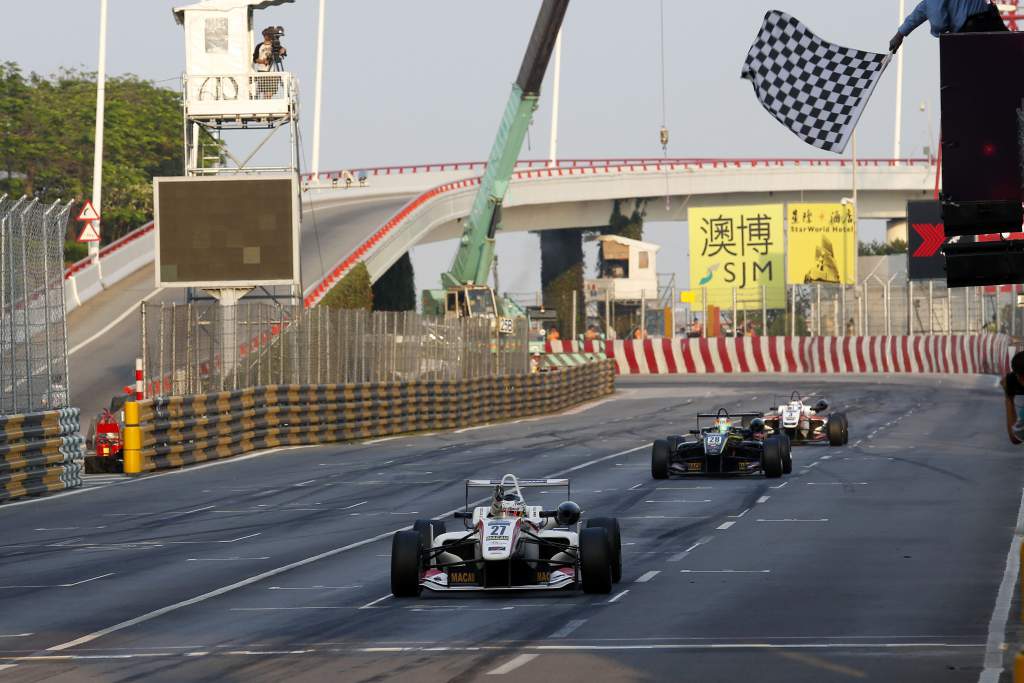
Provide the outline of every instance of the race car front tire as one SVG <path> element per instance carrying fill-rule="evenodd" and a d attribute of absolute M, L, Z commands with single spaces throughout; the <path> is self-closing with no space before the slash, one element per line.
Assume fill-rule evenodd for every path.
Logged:
<path fill-rule="evenodd" d="M 390 581 L 392 594 L 397 597 L 417 597 L 421 594 L 420 576 L 423 553 L 422 537 L 419 531 L 413 530 L 403 530 L 395 533 L 393 537 L 391 556 L 391 566 Z"/>
<path fill-rule="evenodd" d="M 590 527 L 582 530 L 579 536 L 580 569 L 582 576 L 582 588 L 585 593 L 600 594 L 606 594 L 611 592 L 613 583 L 612 575 L 611 546 L 606 529 L 599 527 Z"/>
<path fill-rule="evenodd" d="M 586 528 L 603 528 L 607 531 L 610 546 L 612 571 L 612 579 L 614 583 L 620 582 L 622 575 L 622 556 L 620 527 L 617 518 L 596 517 L 587 521 Z"/>
<path fill-rule="evenodd" d="M 653 479 L 668 479 L 671 460 L 671 450 L 668 441 L 663 439 L 658 439 L 653 442 L 651 460 L 651 470 Z"/>
<path fill-rule="evenodd" d="M 782 447 L 783 474 L 790 474 L 792 471 L 793 459 L 792 461 L 791 441 L 788 435 L 779 433 L 778 438 Z"/>
<path fill-rule="evenodd" d="M 433 538 L 446 532 L 445 524 L 442 520 L 419 519 L 414 522 L 413 530 L 420 534 L 424 548 L 433 548 Z"/>
<path fill-rule="evenodd" d="M 776 437 L 770 437 L 764 441 L 764 447 L 762 457 L 762 468 L 764 473 L 767 478 L 778 478 L 782 476 L 784 470 L 783 461 L 783 443 Z"/>

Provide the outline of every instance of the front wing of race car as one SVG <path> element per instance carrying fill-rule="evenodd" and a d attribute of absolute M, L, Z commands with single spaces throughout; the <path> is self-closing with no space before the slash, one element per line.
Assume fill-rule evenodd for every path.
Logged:
<path fill-rule="evenodd" d="M 574 587 L 576 583 L 576 572 L 574 567 L 568 566 L 551 569 L 539 569 L 513 571 L 509 561 L 489 562 L 482 562 L 475 563 L 467 563 L 463 566 L 427 569 L 420 582 L 424 588 L 434 591 L 480 591 L 511 590 L 553 590 Z M 524 583 L 513 583 L 513 575 L 528 581 Z M 496 580 L 499 576 L 510 580 L 506 581 Z"/>
<path fill-rule="evenodd" d="M 765 424 L 771 433 L 784 433 L 789 437 L 792 444 L 796 445 L 828 441 L 827 430 L 827 418 L 812 416 L 807 422 L 807 429 L 795 428 L 789 428 L 781 426 L 781 417 L 777 415 L 766 415 Z"/>
<path fill-rule="evenodd" d="M 702 441 L 678 443 L 670 464 L 670 473 L 677 475 L 728 474 L 758 474 L 762 472 L 761 459 L 761 443 L 737 440 L 728 444 L 719 452 L 708 453 Z"/>

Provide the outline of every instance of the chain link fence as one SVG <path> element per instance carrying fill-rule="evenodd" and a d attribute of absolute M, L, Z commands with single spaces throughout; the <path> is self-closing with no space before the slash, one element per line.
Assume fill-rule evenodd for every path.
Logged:
<path fill-rule="evenodd" d="M 411 312 L 379 312 L 332 310 L 322 306 L 311 309 L 260 302 L 244 302 L 234 306 L 201 303 L 181 304 L 142 304 L 141 341 L 147 397 L 197 394 L 275 384 L 357 384 L 381 382 L 407 382 L 430 379 L 459 380 L 508 375 L 529 372 L 527 321 L 515 319 L 512 333 L 499 333 L 493 320 L 480 318 L 446 319 L 427 317 Z"/>
<path fill-rule="evenodd" d="M 1017 307 L 1016 288 L 992 287 L 946 288 L 944 280 L 910 281 L 898 274 L 887 279 L 872 276 L 855 286 L 816 284 L 786 286 L 783 309 L 780 295 L 773 296 L 764 290 L 747 289 L 706 288 L 695 290 L 693 303 L 680 308 L 675 332 L 681 336 L 732 336 L 738 334 L 805 336 L 901 335 L 914 334 L 975 334 L 981 332 L 1000 332 L 1016 336 L 1024 335 L 1024 312 Z"/>
<path fill-rule="evenodd" d="M 67 340 L 63 280 L 63 250 L 71 204 L 41 204 L 37 199 L 12 199 L 2 195 L 0 199 L 0 414 L 9 415 L 68 407 L 68 380 Z"/>

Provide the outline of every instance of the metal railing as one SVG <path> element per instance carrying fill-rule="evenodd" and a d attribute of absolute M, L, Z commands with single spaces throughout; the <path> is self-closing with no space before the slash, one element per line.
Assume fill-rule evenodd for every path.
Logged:
<path fill-rule="evenodd" d="M 23 198 L 15 200 L 0 196 L 0 414 L 8 415 L 58 409 L 68 407 L 68 372 L 66 323 L 63 280 L 63 250 L 71 204 L 42 204 L 36 199 Z"/>
<path fill-rule="evenodd" d="M 237 74 L 183 77 L 183 91 L 186 95 L 186 107 L 202 104 L 229 102 L 234 103 L 270 100 L 288 100 L 290 104 L 297 98 L 297 81 L 290 72 L 252 72 L 244 74 Z"/>
<path fill-rule="evenodd" d="M 277 384 L 358 384 L 376 382 L 409 382 L 421 380 L 458 380 L 509 375 L 528 371 L 526 321 L 516 320 L 512 334 L 500 334 L 491 319 L 444 319 L 427 317 L 411 312 L 338 311 L 322 307 L 311 309 L 262 303 L 242 303 L 233 307 L 199 304 L 142 304 L 141 341 L 147 397 L 195 394 Z"/>

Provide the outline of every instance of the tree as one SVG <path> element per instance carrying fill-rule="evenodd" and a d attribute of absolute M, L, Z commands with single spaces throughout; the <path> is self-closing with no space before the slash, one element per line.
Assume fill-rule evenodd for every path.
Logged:
<path fill-rule="evenodd" d="M 95 74 L 66 69 L 47 77 L 33 73 L 26 77 L 15 62 L 0 63 L 0 193 L 34 196 L 44 202 L 87 198 L 92 190 L 96 83 Z M 116 239 L 152 219 L 152 177 L 181 175 L 183 168 L 182 111 L 179 93 L 129 74 L 107 79 L 104 136 L 102 223 L 104 244 Z M 223 149 L 205 133 L 207 143 Z"/>
<path fill-rule="evenodd" d="M 372 298 L 374 310 L 399 311 L 414 311 L 416 307 L 416 297 L 413 265 L 409 254 L 405 252 L 372 286 Z"/>
<path fill-rule="evenodd" d="M 900 239 L 895 239 L 891 242 L 880 242 L 876 240 L 869 242 L 858 241 L 858 256 L 881 256 L 907 253 L 907 242 Z"/>
<path fill-rule="evenodd" d="M 355 310 L 373 310 L 373 291 L 368 270 L 364 262 L 360 261 L 331 289 L 320 303 L 332 309 Z"/>

